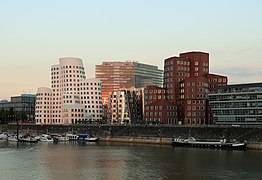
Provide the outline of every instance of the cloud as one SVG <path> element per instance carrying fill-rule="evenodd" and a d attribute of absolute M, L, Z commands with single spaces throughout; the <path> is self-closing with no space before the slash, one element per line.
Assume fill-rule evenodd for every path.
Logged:
<path fill-rule="evenodd" d="M 261 69 L 256 68 L 244 67 L 229 67 L 227 68 L 217 68 L 213 69 L 213 72 L 219 74 L 221 74 L 227 76 L 230 83 L 230 84 L 235 83 L 233 84 L 242 83 L 259 82 L 261 82 L 262 80 L 262 73 Z"/>

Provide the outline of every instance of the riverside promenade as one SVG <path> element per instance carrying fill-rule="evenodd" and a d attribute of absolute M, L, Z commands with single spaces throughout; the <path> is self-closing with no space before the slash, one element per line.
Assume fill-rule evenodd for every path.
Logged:
<path fill-rule="evenodd" d="M 23 132 L 31 133 L 37 135 L 44 133 L 56 134 L 75 133 L 90 133 L 104 141 L 121 142 L 138 143 L 161 144 L 171 144 L 173 136 L 177 137 L 186 138 L 193 137 L 197 139 L 226 139 L 242 141 L 246 140 L 248 143 L 248 149 L 255 149 L 262 150 L 262 126 L 248 126 L 240 125 L 242 126 L 220 125 L 206 125 L 192 126 L 176 125 L 172 126 L 164 125 L 113 125 L 103 124 L 97 125 L 90 124 L 86 125 L 79 125 L 75 124 L 69 125 L 46 125 L 24 124 L 19 124 L 18 129 Z M 9 132 L 15 132 L 17 128 L 16 124 L 8 125 L 2 126 L 2 130 L 3 129 Z"/>

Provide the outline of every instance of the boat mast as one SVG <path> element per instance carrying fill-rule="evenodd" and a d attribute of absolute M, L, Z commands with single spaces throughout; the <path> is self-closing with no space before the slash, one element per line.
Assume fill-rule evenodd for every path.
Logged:
<path fill-rule="evenodd" d="M 19 128 L 18 130 L 19 126 L 18 119 L 17 121 L 17 139 L 18 141 L 19 133 Z"/>

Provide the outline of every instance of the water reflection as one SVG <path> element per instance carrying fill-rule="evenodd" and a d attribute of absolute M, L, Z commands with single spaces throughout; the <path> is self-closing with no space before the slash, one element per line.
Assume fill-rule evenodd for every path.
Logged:
<path fill-rule="evenodd" d="M 262 162 L 262 153 L 258 151 L 226 151 L 220 150 L 198 149 L 174 148 L 170 146 L 142 145 L 111 143 L 85 143 L 71 142 L 54 144 L 52 143 L 20 144 L 5 142 L 0 142 L 0 169 L 1 179 L 242 179 L 261 179 L 262 168 L 260 165 Z"/>

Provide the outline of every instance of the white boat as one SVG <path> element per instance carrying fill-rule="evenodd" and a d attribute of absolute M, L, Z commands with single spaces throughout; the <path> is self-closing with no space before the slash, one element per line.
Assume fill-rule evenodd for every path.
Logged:
<path fill-rule="evenodd" d="M 18 139 L 15 137 L 7 137 L 7 141 L 14 142 L 18 142 Z"/>
<path fill-rule="evenodd" d="M 0 135 L 0 140 L 7 140 L 8 134 L 5 132 L 1 132 Z"/>
<path fill-rule="evenodd" d="M 14 142 L 18 142 L 18 139 L 16 134 L 12 134 L 12 135 L 7 137 L 7 141 Z M 21 137 L 20 138 L 21 140 Z"/>
<path fill-rule="evenodd" d="M 55 140 L 62 141 L 64 142 L 69 141 L 69 137 L 60 135 L 58 135 L 54 137 Z"/>
<path fill-rule="evenodd" d="M 80 134 L 77 136 L 79 136 L 77 140 L 80 141 L 82 140 L 90 142 L 96 142 L 100 139 L 96 137 L 94 137 L 90 134 Z"/>
<path fill-rule="evenodd" d="M 39 139 L 39 141 L 44 142 L 52 142 L 55 140 L 48 134 L 42 134 L 41 136 L 36 139 Z"/>
<path fill-rule="evenodd" d="M 18 142 L 23 142 L 32 143 L 36 143 L 39 141 L 34 137 L 24 137 L 20 139 L 18 139 Z"/>
<path fill-rule="evenodd" d="M 76 134 L 67 134 L 66 137 L 68 137 L 69 141 L 76 141 L 77 140 L 79 136 Z"/>

